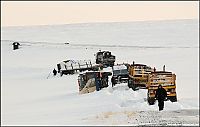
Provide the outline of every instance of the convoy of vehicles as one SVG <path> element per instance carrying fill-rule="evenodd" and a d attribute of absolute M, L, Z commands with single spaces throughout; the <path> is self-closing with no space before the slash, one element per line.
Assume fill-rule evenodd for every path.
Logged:
<path fill-rule="evenodd" d="M 116 65 L 114 64 L 115 60 L 115 56 L 110 54 L 112 53 L 108 51 L 100 51 L 96 53 L 96 63 L 92 64 L 91 60 L 85 61 L 78 61 L 70 60 L 64 61 L 58 64 L 57 65 L 58 71 L 61 75 L 64 74 L 74 74 L 76 70 L 80 72 L 84 71 L 88 71 L 87 72 L 79 74 L 78 79 L 79 93 L 82 94 L 89 93 L 94 91 L 98 91 L 105 87 L 108 87 L 108 82 L 109 76 L 112 76 L 111 81 L 113 87 L 117 84 L 123 83 L 127 83 L 128 87 L 133 89 L 134 91 L 142 88 L 148 90 L 147 96 L 147 100 L 149 104 L 150 105 L 155 104 L 156 99 L 155 98 L 156 90 L 158 89 L 158 85 L 162 85 L 163 87 L 167 92 L 167 100 L 169 100 L 173 102 L 177 102 L 176 87 L 176 75 L 171 72 L 165 71 L 165 64 L 163 70 L 164 71 L 156 71 L 155 67 L 153 68 L 144 64 L 136 64 L 135 65 L 134 60 L 132 64 L 118 64 Z M 112 72 L 104 72 L 102 69 L 106 67 L 112 67 Z"/>

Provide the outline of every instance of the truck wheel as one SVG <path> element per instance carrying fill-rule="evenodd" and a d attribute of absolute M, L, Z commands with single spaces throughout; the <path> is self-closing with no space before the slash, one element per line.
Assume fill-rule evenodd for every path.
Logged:
<path fill-rule="evenodd" d="M 177 102 L 177 97 L 176 96 L 172 96 L 171 98 L 170 96 L 170 101 L 173 102 Z"/>
<path fill-rule="evenodd" d="M 99 64 L 99 62 L 96 58 L 96 64 Z"/>
<path fill-rule="evenodd" d="M 130 84 L 128 82 L 128 87 L 131 88 Z"/>
<path fill-rule="evenodd" d="M 132 80 L 130 79 L 128 79 L 128 87 L 131 88 L 132 88 Z"/>
<path fill-rule="evenodd" d="M 139 90 L 139 87 L 137 85 L 133 84 L 132 87 L 132 88 L 134 91 Z"/>

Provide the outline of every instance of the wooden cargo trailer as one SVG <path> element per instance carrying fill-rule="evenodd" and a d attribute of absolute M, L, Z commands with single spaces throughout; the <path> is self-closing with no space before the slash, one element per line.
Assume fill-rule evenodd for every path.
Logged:
<path fill-rule="evenodd" d="M 171 101 L 171 102 L 175 102 L 177 101 L 176 86 L 176 75 L 171 72 L 161 71 L 155 71 L 157 72 L 152 72 L 149 79 L 148 86 L 148 94 L 147 99 L 149 104 L 151 105 L 155 103 L 155 98 L 156 90 L 157 90 L 159 85 L 162 85 L 163 87 L 167 92 L 167 99 Z"/>

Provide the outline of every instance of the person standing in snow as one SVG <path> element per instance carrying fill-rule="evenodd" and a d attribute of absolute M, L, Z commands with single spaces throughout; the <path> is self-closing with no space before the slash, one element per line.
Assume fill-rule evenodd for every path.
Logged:
<path fill-rule="evenodd" d="M 156 68 L 154 66 L 154 72 L 156 72 Z"/>
<path fill-rule="evenodd" d="M 115 79 L 113 75 L 111 79 L 112 86 L 113 88 L 115 84 L 113 83 L 115 83 Z"/>
<path fill-rule="evenodd" d="M 163 71 L 165 71 L 165 64 L 163 67 Z"/>
<path fill-rule="evenodd" d="M 155 97 L 158 101 L 159 111 L 163 110 L 164 106 L 164 101 L 167 96 L 167 92 L 166 91 L 162 86 L 163 85 L 159 85 L 157 90 L 156 91 Z"/>
<path fill-rule="evenodd" d="M 53 71 L 54 76 L 56 76 L 57 72 L 55 69 L 55 67 Z"/>

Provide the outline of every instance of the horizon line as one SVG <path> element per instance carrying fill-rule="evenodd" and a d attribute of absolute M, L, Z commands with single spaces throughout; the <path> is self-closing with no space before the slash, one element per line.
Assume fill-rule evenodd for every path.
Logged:
<path fill-rule="evenodd" d="M 147 20 L 143 20 L 127 21 L 109 21 L 105 22 L 107 21 L 100 22 L 102 21 L 87 22 L 83 22 L 77 23 L 79 22 L 75 23 L 68 23 L 52 24 L 46 24 L 30 25 L 13 25 L 5 26 L 1 26 L 1 28 L 14 27 L 30 27 L 45 26 L 52 26 L 67 25 L 71 25 L 86 24 L 98 24 L 103 23 L 101 24 L 106 23 L 124 23 L 139 22 L 153 22 L 166 21 L 170 21 L 185 20 L 199 20 L 199 18 L 182 18 L 178 19 L 163 19 Z"/>

